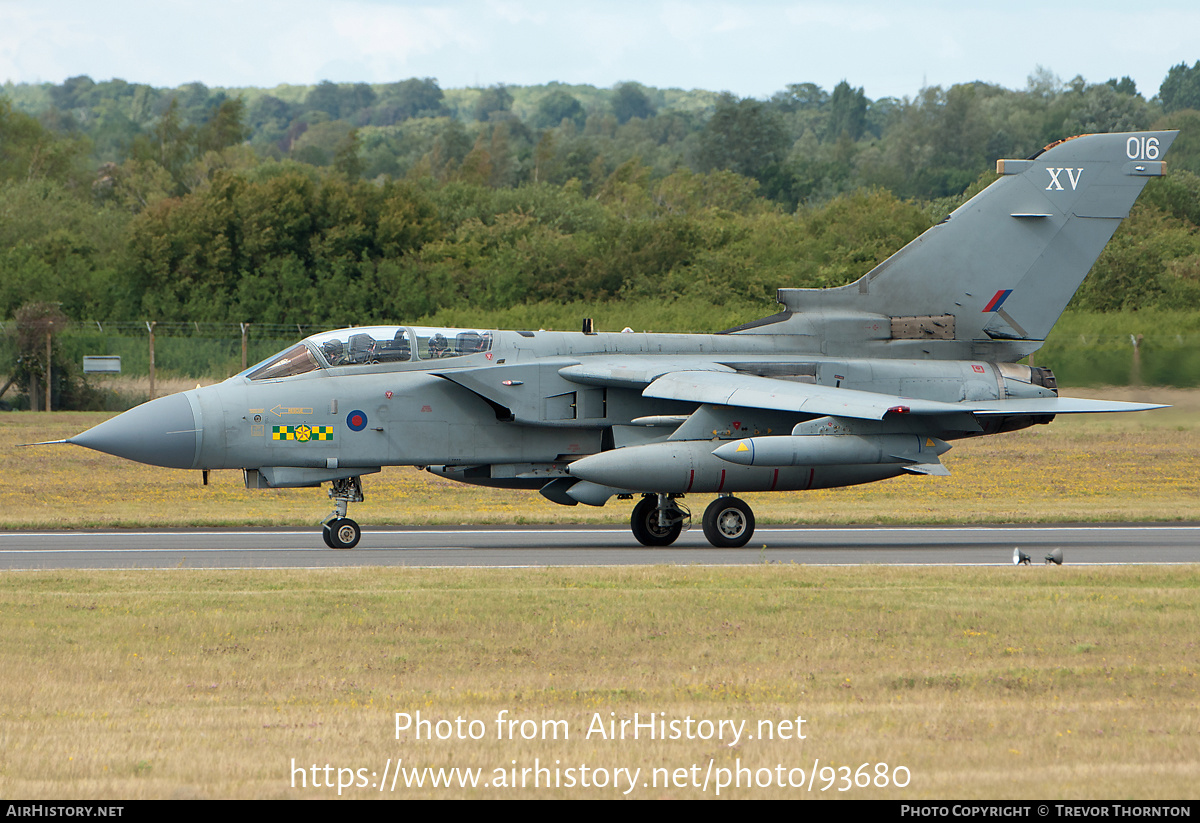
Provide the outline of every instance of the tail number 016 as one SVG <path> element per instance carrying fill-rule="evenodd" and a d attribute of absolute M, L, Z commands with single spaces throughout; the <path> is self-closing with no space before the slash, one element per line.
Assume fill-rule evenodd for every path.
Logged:
<path fill-rule="evenodd" d="M 1130 136 L 1127 141 L 1126 146 L 1127 157 L 1134 160 L 1156 160 L 1160 155 L 1159 141 L 1157 137 Z"/>

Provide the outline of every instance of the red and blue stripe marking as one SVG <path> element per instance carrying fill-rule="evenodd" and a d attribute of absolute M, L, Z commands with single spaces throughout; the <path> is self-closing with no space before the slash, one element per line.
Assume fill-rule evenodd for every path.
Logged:
<path fill-rule="evenodd" d="M 983 310 L 984 313 L 995 312 L 999 311 L 1002 305 L 1005 301 L 1012 293 L 1012 289 L 998 290 Z"/>

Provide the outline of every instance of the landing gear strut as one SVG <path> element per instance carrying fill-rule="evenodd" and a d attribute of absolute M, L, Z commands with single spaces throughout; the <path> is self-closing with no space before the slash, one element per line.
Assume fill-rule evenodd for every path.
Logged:
<path fill-rule="evenodd" d="M 690 513 L 676 501 L 673 496 L 665 494 L 646 494 L 634 508 L 631 518 L 631 529 L 634 536 L 642 545 L 655 547 L 670 545 L 678 538 L 685 522 L 690 520 Z"/>
<path fill-rule="evenodd" d="M 723 548 L 740 548 L 750 540 L 755 528 L 755 519 L 750 506 L 738 498 L 727 496 L 717 498 L 707 508 L 703 516 L 703 529 L 705 536 L 714 547 Z"/>
<path fill-rule="evenodd" d="M 361 529 L 357 522 L 346 517 L 348 504 L 354 502 L 361 502 L 365 499 L 363 495 L 360 476 L 334 480 L 328 493 L 335 505 L 334 510 L 323 523 L 323 538 L 328 547 L 335 549 L 352 549 L 357 545 L 361 537 Z"/>

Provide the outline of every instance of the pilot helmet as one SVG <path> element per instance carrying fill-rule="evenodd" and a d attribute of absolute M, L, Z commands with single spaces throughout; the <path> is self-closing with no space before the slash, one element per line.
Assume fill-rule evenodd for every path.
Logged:
<path fill-rule="evenodd" d="M 344 349 L 341 340 L 332 339 L 326 341 L 322 346 L 323 353 L 327 361 L 331 364 L 336 364 L 341 361 Z"/>

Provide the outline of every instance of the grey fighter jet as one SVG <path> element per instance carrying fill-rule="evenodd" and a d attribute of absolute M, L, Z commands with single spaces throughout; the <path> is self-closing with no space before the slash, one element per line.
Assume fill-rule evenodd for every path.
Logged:
<path fill-rule="evenodd" d="M 939 458 L 955 439 L 1022 429 L 1066 413 L 1135 411 L 1158 406 L 1060 398 L 1051 370 L 1017 363 L 1037 350 L 1149 178 L 1165 174 L 1163 158 L 1177 132 L 1084 135 L 1053 144 L 1027 160 L 998 160 L 1000 179 L 860 279 L 839 289 L 779 289 L 781 312 L 716 334 L 580 333 L 388 326 L 354 328 L 315 335 L 219 384 L 153 400 L 65 441 L 147 464 L 186 469 L 242 469 L 248 489 L 330 486 L 335 508 L 324 522 L 324 539 L 331 548 L 353 548 L 362 534 L 346 507 L 363 499 L 361 478 L 391 465 L 420 466 L 441 477 L 487 486 L 537 489 L 556 504 L 603 506 L 610 498 L 635 499 L 631 522 L 634 538 L 648 546 L 670 545 L 690 521 L 685 495 L 717 495 L 702 518 L 704 535 L 715 547 L 743 547 L 755 529 L 754 513 L 737 492 L 796 491 L 861 484 L 909 474 L 946 475 Z"/>

